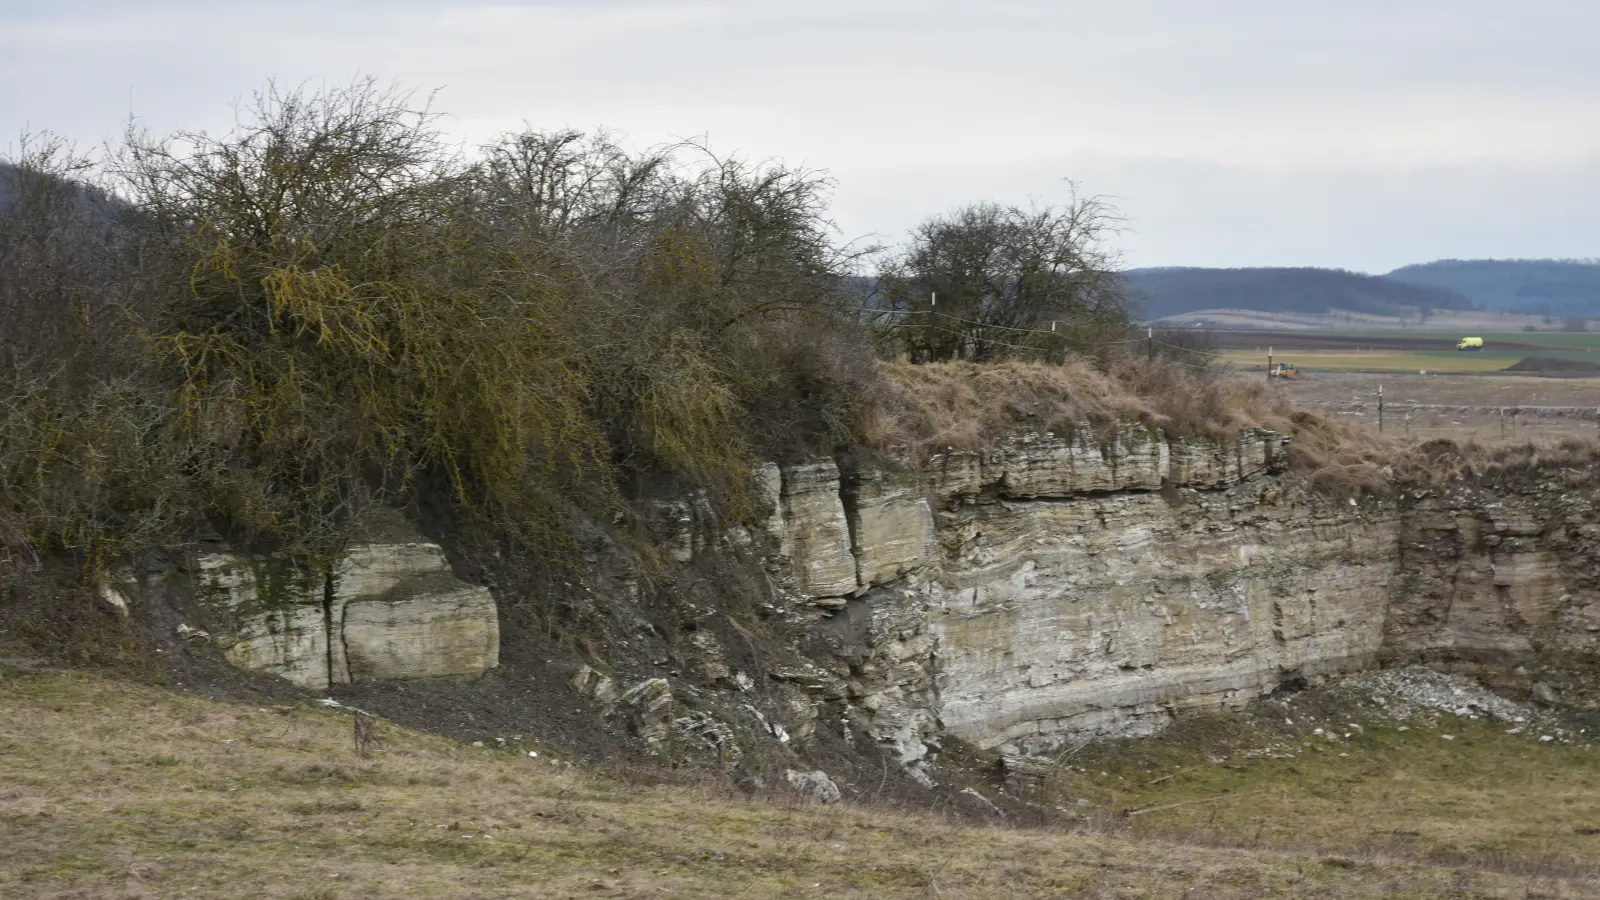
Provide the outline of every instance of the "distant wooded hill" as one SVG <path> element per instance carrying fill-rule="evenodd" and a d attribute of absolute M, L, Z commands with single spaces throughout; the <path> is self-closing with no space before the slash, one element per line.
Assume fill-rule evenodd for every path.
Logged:
<path fill-rule="evenodd" d="M 1139 296 L 1139 310 L 1148 320 L 1210 309 L 1244 309 L 1272 312 L 1319 314 L 1339 310 L 1376 315 L 1410 315 L 1418 309 L 1469 309 L 1473 301 L 1459 292 L 1440 286 L 1422 285 L 1337 270 L 1314 268 L 1253 268 L 1231 269 L 1186 268 L 1130 269 L 1125 275 L 1130 286 Z"/>
<path fill-rule="evenodd" d="M 1600 261 L 1526 260 L 1443 260 L 1424 264 L 1407 266 L 1388 273 L 1387 279 L 1408 284 L 1447 289 L 1465 296 L 1482 308 L 1551 316 L 1600 317 Z"/>

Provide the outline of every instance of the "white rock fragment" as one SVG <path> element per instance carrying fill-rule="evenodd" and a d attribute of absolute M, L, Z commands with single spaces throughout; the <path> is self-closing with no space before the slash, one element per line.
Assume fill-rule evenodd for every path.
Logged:
<path fill-rule="evenodd" d="M 786 781 L 803 797 L 809 800 L 826 804 L 838 803 L 842 796 L 838 788 L 829 776 L 821 770 L 802 772 L 791 769 L 785 772 Z"/>

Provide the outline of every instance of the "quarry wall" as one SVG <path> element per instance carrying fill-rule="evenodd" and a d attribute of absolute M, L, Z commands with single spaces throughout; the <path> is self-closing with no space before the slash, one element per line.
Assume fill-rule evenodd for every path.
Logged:
<path fill-rule="evenodd" d="M 1419 490 L 1386 499 L 1333 500 L 1284 479 L 1285 440 L 1270 432 L 1246 431 L 1235 440 L 1172 439 L 1128 425 L 1106 435 L 1085 426 L 1073 438 L 1021 434 L 990 453 L 946 453 L 917 470 L 889 472 L 850 460 L 818 461 L 777 471 L 775 530 L 797 600 L 819 610 L 816 628 L 833 636 L 831 672 L 880 740 L 916 768 L 946 733 L 1007 754 L 1040 753 L 1089 736 L 1150 734 L 1183 710 L 1236 706 L 1283 686 L 1396 661 L 1515 657 L 1538 652 L 1594 654 L 1600 647 L 1600 528 L 1591 493 L 1549 476 L 1513 486 Z"/>
<path fill-rule="evenodd" d="M 1334 500 L 1284 476 L 1286 439 L 1269 431 L 1247 430 L 1230 439 L 1172 438 L 1137 423 L 1099 429 L 1084 423 L 1069 436 L 1020 432 L 987 452 L 946 451 L 917 466 L 896 467 L 852 454 L 760 469 L 755 481 L 768 515 L 759 537 L 717 521 L 706 504 L 687 499 L 663 504 L 671 532 L 663 549 L 680 564 L 727 551 L 730 541 L 761 550 L 785 616 L 808 636 L 804 660 L 769 674 L 810 698 L 800 719 L 808 723 L 828 704 L 919 776 L 948 735 L 1007 754 L 1039 754 L 1092 736 L 1153 734 L 1182 711 L 1233 707 L 1285 686 L 1393 662 L 1600 652 L 1600 524 L 1592 491 L 1552 475 L 1509 486 L 1418 489 L 1380 499 Z M 481 675 L 496 666 L 499 638 L 496 602 L 487 589 L 455 578 L 438 546 L 403 529 L 355 547 L 327 578 L 298 575 L 269 559 L 217 551 L 193 555 L 188 571 L 216 642 L 231 662 L 316 689 L 360 680 Z M 669 679 L 650 681 L 669 710 Z"/>

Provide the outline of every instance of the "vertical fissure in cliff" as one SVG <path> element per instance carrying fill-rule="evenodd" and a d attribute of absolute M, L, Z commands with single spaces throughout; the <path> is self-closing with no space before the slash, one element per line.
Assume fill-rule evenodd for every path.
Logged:
<path fill-rule="evenodd" d="M 344 639 L 342 624 L 334 622 L 335 594 L 334 572 L 331 566 L 325 566 L 322 572 L 322 606 L 325 641 L 325 666 L 327 683 L 331 686 L 337 682 L 336 675 L 337 667 L 334 641 L 338 640 L 342 646 Z"/>
<path fill-rule="evenodd" d="M 844 514 L 848 541 L 855 568 L 856 582 L 859 587 L 865 587 L 867 582 L 862 563 L 864 552 L 861 542 L 860 498 L 861 464 L 851 451 L 846 450 L 835 454 L 835 463 L 839 473 L 839 495 Z"/>

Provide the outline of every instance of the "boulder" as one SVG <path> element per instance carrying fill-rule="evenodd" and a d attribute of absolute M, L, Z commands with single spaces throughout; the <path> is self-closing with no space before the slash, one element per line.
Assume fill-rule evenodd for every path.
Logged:
<path fill-rule="evenodd" d="M 800 796 L 809 801 L 825 804 L 839 803 L 842 797 L 840 790 L 827 774 L 820 770 L 805 772 L 790 769 L 785 772 L 786 781 Z"/>

